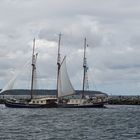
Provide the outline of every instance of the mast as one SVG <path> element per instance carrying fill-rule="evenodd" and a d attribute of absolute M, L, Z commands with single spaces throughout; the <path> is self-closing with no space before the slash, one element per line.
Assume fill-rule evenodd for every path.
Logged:
<path fill-rule="evenodd" d="M 84 72 L 83 75 L 83 83 L 82 94 L 82 98 L 84 95 L 85 87 L 85 83 L 86 77 L 87 67 L 86 54 L 86 47 L 88 46 L 86 42 L 86 38 L 85 37 L 84 44 L 84 52 L 83 65 Z"/>
<path fill-rule="evenodd" d="M 61 64 L 60 65 L 61 61 L 60 58 L 61 60 L 60 53 L 60 46 L 61 38 L 62 34 L 60 32 L 59 36 L 58 45 L 58 51 L 57 64 L 57 92 L 56 96 L 58 99 L 58 80 L 60 68 Z"/>
<path fill-rule="evenodd" d="M 33 40 L 33 47 L 32 58 L 32 62 L 31 66 L 32 64 L 32 69 L 31 82 L 31 99 L 33 99 L 33 90 L 34 86 L 33 88 L 34 82 L 34 77 L 35 65 L 35 61 L 36 57 L 34 53 L 36 52 L 34 52 L 35 50 L 35 37 Z"/>

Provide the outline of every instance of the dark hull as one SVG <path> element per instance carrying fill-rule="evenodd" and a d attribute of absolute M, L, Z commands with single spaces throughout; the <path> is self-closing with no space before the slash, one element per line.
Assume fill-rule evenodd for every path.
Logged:
<path fill-rule="evenodd" d="M 94 104 L 88 105 L 84 105 L 70 104 L 58 104 L 58 108 L 105 108 L 104 103 L 96 103 Z"/>
<path fill-rule="evenodd" d="M 5 105 L 6 107 L 15 108 L 104 108 L 105 106 L 104 107 L 104 102 L 96 103 L 88 105 L 84 105 L 72 104 L 58 103 L 58 104 L 54 102 L 47 104 L 42 104 L 44 105 L 40 104 L 34 104 L 22 103 L 18 103 L 10 101 L 5 100 L 7 101 L 5 101 Z"/>
<path fill-rule="evenodd" d="M 35 104 L 21 103 L 17 103 L 10 101 L 5 101 L 5 105 L 6 107 L 15 108 L 56 108 L 57 106 L 57 104 L 56 103 L 42 104 L 44 105 L 40 104 Z"/>

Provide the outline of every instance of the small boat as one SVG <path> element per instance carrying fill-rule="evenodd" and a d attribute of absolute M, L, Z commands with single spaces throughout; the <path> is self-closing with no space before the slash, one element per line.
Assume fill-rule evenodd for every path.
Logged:
<path fill-rule="evenodd" d="M 32 61 L 32 65 L 31 63 L 32 69 L 31 83 L 30 98 L 31 99 L 19 99 L 21 100 L 15 99 L 5 99 L 5 105 L 6 107 L 17 108 L 48 108 L 57 107 L 57 98 L 50 98 L 46 97 L 42 98 L 35 98 L 33 97 L 34 89 L 34 79 L 36 68 L 37 52 L 35 55 L 35 38 L 33 41 L 33 46 Z M 10 82 L 9 86 L 10 84 L 11 86 L 11 83 L 16 80 L 15 79 L 14 77 L 12 81 L 11 79 L 12 82 Z"/>
<path fill-rule="evenodd" d="M 92 97 L 85 94 L 86 92 L 85 87 L 87 83 L 86 84 L 87 76 L 87 72 L 88 70 L 86 58 L 86 48 L 87 46 L 86 39 L 85 37 L 84 46 L 84 53 L 83 66 L 84 70 L 83 79 L 83 88 L 81 96 L 79 98 L 75 98 L 73 97 L 77 95 L 71 83 L 67 72 L 66 63 L 66 58 L 65 56 L 61 64 L 60 63 L 60 49 L 59 47 L 58 50 L 58 63 L 57 61 L 58 67 L 57 89 L 58 107 L 59 108 L 96 108 L 103 108 L 105 103 L 107 102 L 107 99 L 103 98 L 105 99 L 94 97 Z M 58 46 L 60 47 L 60 45 Z"/>

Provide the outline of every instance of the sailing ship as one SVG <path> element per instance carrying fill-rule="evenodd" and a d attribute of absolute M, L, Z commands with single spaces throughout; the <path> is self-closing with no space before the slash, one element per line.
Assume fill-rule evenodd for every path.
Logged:
<path fill-rule="evenodd" d="M 84 46 L 84 50 L 83 67 L 84 71 L 83 78 L 83 86 L 82 93 L 79 98 L 75 98 L 73 97 L 75 96 L 77 97 L 77 95 L 71 83 L 67 72 L 66 62 L 66 58 L 65 56 L 61 64 L 60 63 L 60 40 L 59 38 L 58 55 L 58 59 L 57 63 L 58 67 L 57 91 L 57 96 L 58 100 L 57 107 L 60 108 L 92 108 L 97 107 L 95 108 L 100 108 L 104 107 L 105 102 L 106 104 L 106 99 L 102 99 L 100 98 L 87 96 L 85 93 L 86 79 L 88 67 L 87 68 L 86 47 L 88 46 L 86 42 L 86 38 L 85 37 Z M 60 36 L 61 38 L 61 35 Z"/>
<path fill-rule="evenodd" d="M 47 108 L 56 107 L 57 105 L 56 101 L 58 100 L 55 98 L 50 98 L 46 97 L 42 98 L 34 98 L 34 80 L 36 68 L 37 54 L 37 52 L 35 55 L 35 38 L 33 41 L 33 45 L 32 60 L 32 65 L 31 63 L 32 68 L 31 83 L 30 98 L 30 99 L 23 100 L 22 98 L 22 100 L 12 99 L 6 99 L 5 102 L 5 106 L 13 108 Z M 11 79 L 10 85 L 13 81 L 15 81 L 15 78 L 14 77 L 12 81 Z"/>
<path fill-rule="evenodd" d="M 62 62 L 61 63 L 60 54 L 60 48 L 61 34 L 59 34 L 58 51 L 57 64 L 58 68 L 57 69 L 57 90 L 56 97 L 48 98 L 49 97 L 38 98 L 34 98 L 34 75 L 36 70 L 36 66 L 37 54 L 35 54 L 35 38 L 33 41 L 32 63 L 31 65 L 32 67 L 31 86 L 30 95 L 30 99 L 24 100 L 20 100 L 14 99 L 16 100 L 10 99 L 6 99 L 5 102 L 5 106 L 15 108 L 87 108 L 100 107 L 104 107 L 106 100 L 102 100 L 95 97 L 90 97 L 85 94 L 86 76 L 88 68 L 87 66 L 86 57 L 86 49 L 87 45 L 86 43 L 86 39 L 85 37 L 84 48 L 84 53 L 83 66 L 84 70 L 83 83 L 83 87 L 82 94 L 77 98 L 74 97 L 78 95 L 75 91 L 71 83 L 70 79 L 68 75 L 66 64 L 66 56 L 64 57 Z"/>

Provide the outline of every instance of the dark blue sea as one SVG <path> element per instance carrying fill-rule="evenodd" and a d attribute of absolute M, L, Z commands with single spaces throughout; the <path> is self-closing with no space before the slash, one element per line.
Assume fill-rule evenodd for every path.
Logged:
<path fill-rule="evenodd" d="M 70 108 L 68 109 L 64 108 L 46 109 L 16 109 L 8 108 L 3 105 L 0 105 L 0 140 L 140 140 L 140 106 L 120 106 L 116 105 L 112 106 L 107 106 L 107 108 L 102 108 L 98 109 L 93 108 L 85 109 Z"/>

